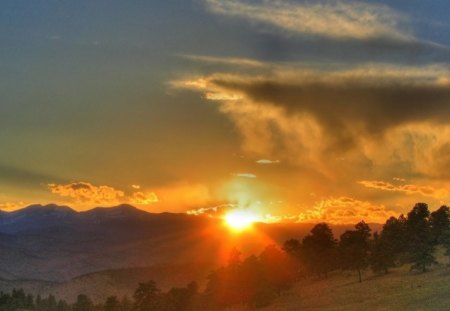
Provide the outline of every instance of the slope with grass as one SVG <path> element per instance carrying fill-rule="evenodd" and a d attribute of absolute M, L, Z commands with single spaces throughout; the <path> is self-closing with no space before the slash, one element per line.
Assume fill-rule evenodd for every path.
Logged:
<path fill-rule="evenodd" d="M 356 274 L 345 272 L 335 272 L 327 279 L 305 279 L 296 284 L 290 291 L 285 293 L 271 305 L 260 310 L 269 311 L 292 311 L 303 310 L 318 311 L 331 310 L 335 311 L 340 310 L 350 311 L 365 310 L 450 310 L 450 269 L 447 265 L 448 259 L 439 256 L 440 264 L 426 273 L 410 272 L 407 265 L 398 268 L 385 275 L 375 275 L 370 272 L 366 272 L 362 283 L 358 282 Z"/>

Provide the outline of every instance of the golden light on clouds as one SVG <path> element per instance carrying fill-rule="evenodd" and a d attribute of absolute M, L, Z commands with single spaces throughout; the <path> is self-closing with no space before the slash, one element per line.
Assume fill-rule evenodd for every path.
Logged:
<path fill-rule="evenodd" d="M 359 2 L 339 1 L 317 1 L 309 3 L 299 3 L 276 0 L 272 1 L 252 2 L 240 0 L 204 0 L 208 9 L 213 13 L 233 17 L 238 17 L 251 22 L 264 24 L 293 33 L 297 33 L 337 38 L 347 38 L 364 39 L 380 37 L 385 37 L 404 40 L 413 38 L 408 29 L 408 19 L 399 13 L 384 5 Z"/>
<path fill-rule="evenodd" d="M 359 181 L 359 184 L 363 185 L 364 187 L 382 190 L 396 192 L 403 192 L 409 194 L 419 194 L 428 197 L 432 197 L 438 199 L 444 199 L 448 198 L 449 194 L 447 189 L 441 188 L 436 188 L 429 186 L 422 186 L 410 184 L 400 185 L 395 185 L 387 182 L 381 181 Z"/>
<path fill-rule="evenodd" d="M 153 192 L 147 192 L 137 191 L 139 192 L 134 192 L 130 197 L 129 201 L 131 204 L 142 205 L 147 205 L 157 203 L 159 200 L 157 195 Z"/>
<path fill-rule="evenodd" d="M 398 216 L 398 212 L 389 209 L 383 205 L 379 204 L 375 204 L 367 201 L 363 201 L 348 197 L 332 197 L 324 200 L 317 201 L 311 209 L 308 209 L 298 215 L 298 221 L 305 222 L 325 222 L 334 224 L 351 223 L 356 223 L 362 220 L 375 223 L 384 223 L 386 219 L 392 216 Z"/>
<path fill-rule="evenodd" d="M 96 186 L 88 182 L 76 182 L 68 184 L 48 184 L 49 190 L 54 194 L 59 195 L 63 197 L 68 197 L 74 199 L 76 203 L 93 204 L 115 204 L 121 202 L 125 195 L 123 191 L 116 189 L 112 187 L 103 185 L 99 186 Z"/>
<path fill-rule="evenodd" d="M 159 210 L 184 211 L 188 208 L 203 206 L 209 204 L 212 199 L 209 188 L 205 184 L 181 182 L 161 187 L 156 187 L 152 189 L 143 189 L 138 185 L 131 185 L 133 191 L 129 192 L 104 185 L 99 186 L 86 182 L 75 182 L 68 184 L 48 184 L 48 188 L 52 194 L 58 195 L 66 200 L 62 203 L 71 205 L 75 204 L 75 208 L 87 209 L 98 205 L 109 206 L 116 205 L 122 203 L 127 203 L 135 205 L 146 210 L 156 208 Z"/>

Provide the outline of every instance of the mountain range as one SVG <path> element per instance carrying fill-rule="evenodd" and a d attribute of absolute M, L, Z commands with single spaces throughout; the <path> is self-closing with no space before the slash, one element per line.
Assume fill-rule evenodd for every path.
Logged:
<path fill-rule="evenodd" d="M 234 247 L 245 253 L 259 253 L 268 243 L 280 244 L 291 238 L 300 238 L 308 233 L 313 225 L 300 223 L 256 224 L 254 230 L 237 235 L 224 226 L 221 220 L 204 216 L 195 216 L 182 213 L 149 213 L 129 205 L 121 205 L 114 207 L 99 207 L 79 213 L 68 206 L 49 205 L 34 205 L 12 212 L 0 211 L 0 290 L 7 290 L 16 287 L 25 287 L 31 292 L 46 294 L 55 293 L 64 298 L 73 299 L 77 293 L 90 290 L 95 285 L 99 300 L 112 293 L 117 294 L 121 293 L 130 294 L 138 283 L 154 278 L 162 287 L 181 286 L 190 281 L 203 281 L 210 270 L 224 263 L 227 255 Z M 337 236 L 351 225 L 331 226 Z"/>

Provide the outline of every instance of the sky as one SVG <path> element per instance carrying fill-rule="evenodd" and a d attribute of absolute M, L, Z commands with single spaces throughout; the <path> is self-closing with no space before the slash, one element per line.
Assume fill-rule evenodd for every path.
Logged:
<path fill-rule="evenodd" d="M 151 212 L 187 212 L 191 214 L 219 215 L 230 208 L 249 209 L 266 221 L 326 221 L 332 223 L 349 223 L 364 219 L 369 222 L 383 222 L 389 216 L 407 212 L 416 202 L 427 202 L 432 210 L 450 202 L 450 44 L 448 15 L 450 3 L 443 0 L 371 1 L 187 0 L 154 1 L 82 0 L 1 0 L 0 8 L 0 209 L 10 211 L 35 203 L 54 203 L 68 205 L 78 210 L 128 203 Z"/>

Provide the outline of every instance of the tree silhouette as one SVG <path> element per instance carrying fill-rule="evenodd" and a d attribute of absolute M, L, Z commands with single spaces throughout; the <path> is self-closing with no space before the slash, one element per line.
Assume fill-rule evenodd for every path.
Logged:
<path fill-rule="evenodd" d="M 388 273 L 388 269 L 395 266 L 394 257 L 392 256 L 392 252 L 389 244 L 384 237 L 383 234 L 379 235 L 376 231 L 373 236 L 373 239 L 371 243 L 370 261 L 370 265 L 372 269 L 375 273 L 381 272 Z"/>
<path fill-rule="evenodd" d="M 198 285 L 194 282 L 190 282 L 186 287 L 182 288 L 174 288 L 170 289 L 164 297 L 164 311 L 190 311 L 195 309 L 195 299 L 198 292 Z"/>
<path fill-rule="evenodd" d="M 116 296 L 111 296 L 106 299 L 104 310 L 107 311 L 121 311 L 121 308 L 120 303 Z"/>
<path fill-rule="evenodd" d="M 131 311 L 133 307 L 133 304 L 131 300 L 126 296 L 124 296 L 121 301 L 121 311 Z"/>
<path fill-rule="evenodd" d="M 295 264 L 294 259 L 280 249 L 274 245 L 268 245 L 262 252 L 259 257 L 259 263 L 264 274 L 265 279 L 269 282 L 274 289 L 277 295 L 280 295 L 281 291 L 289 289 L 296 279 L 296 268 Z"/>
<path fill-rule="evenodd" d="M 380 234 L 374 234 L 374 238 L 371 244 L 371 248 L 370 263 L 371 267 L 374 272 L 383 272 L 388 273 L 388 269 L 395 266 L 398 262 L 402 261 L 401 256 L 407 251 L 406 219 L 402 214 L 399 218 L 391 217 L 386 221 Z"/>
<path fill-rule="evenodd" d="M 440 242 L 441 237 L 443 233 L 450 229 L 450 209 L 446 206 L 442 206 L 437 210 L 435 211 L 430 214 L 430 223 L 432 238 L 434 243 L 437 244 Z"/>
<path fill-rule="evenodd" d="M 84 294 L 81 294 L 77 296 L 77 299 L 75 303 L 73 304 L 72 309 L 74 311 L 93 311 L 94 309 L 93 303 L 92 302 L 88 296 Z"/>
<path fill-rule="evenodd" d="M 314 226 L 310 234 L 303 239 L 301 249 L 301 257 L 308 268 L 312 272 L 327 277 L 328 272 L 332 271 L 335 267 L 336 263 L 335 259 L 336 257 L 336 249 L 337 241 L 334 239 L 332 231 L 326 223 L 321 223 Z"/>
<path fill-rule="evenodd" d="M 153 280 L 144 283 L 140 283 L 133 296 L 135 301 L 133 309 L 137 311 L 155 311 L 160 310 L 161 304 L 160 291 L 157 287 L 155 282 Z"/>
<path fill-rule="evenodd" d="M 433 257 L 434 249 L 433 237 L 431 230 L 429 219 L 430 213 L 428 209 L 428 205 L 424 203 L 417 203 L 408 214 L 406 225 L 407 229 L 408 242 L 410 261 L 412 263 L 411 270 L 419 270 L 423 272 L 427 272 L 427 267 L 437 262 L 434 256 Z"/>
<path fill-rule="evenodd" d="M 440 243 L 441 243 L 443 247 L 445 252 L 444 254 L 450 258 L 450 229 L 443 232 L 440 239 Z"/>
<path fill-rule="evenodd" d="M 67 302 L 63 300 L 59 300 L 57 306 L 57 311 L 70 311 L 71 309 Z"/>
<path fill-rule="evenodd" d="M 368 264 L 369 252 L 370 246 L 369 241 L 371 228 L 363 221 L 354 226 L 356 230 L 348 230 L 341 235 L 339 243 L 340 258 L 341 262 L 341 267 L 345 270 L 354 270 L 358 272 L 359 282 L 362 282 L 361 270 L 367 268 Z"/>

